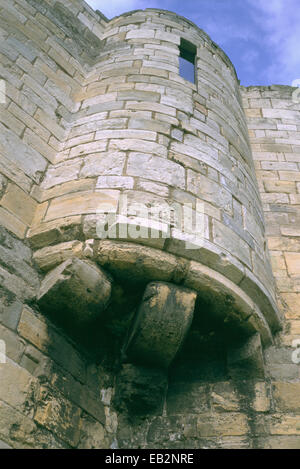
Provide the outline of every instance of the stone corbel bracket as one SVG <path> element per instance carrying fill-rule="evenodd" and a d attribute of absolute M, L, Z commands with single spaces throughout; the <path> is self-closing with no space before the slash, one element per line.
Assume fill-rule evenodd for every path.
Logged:
<path fill-rule="evenodd" d="M 111 280 L 103 270 L 90 260 L 84 260 L 76 258 L 66 260 L 47 273 L 41 284 L 37 300 L 42 311 L 48 313 L 62 314 L 77 325 L 86 324 L 96 319 L 106 308 L 109 302 L 111 294 Z"/>
<path fill-rule="evenodd" d="M 264 315 L 255 300 L 249 297 L 240 287 L 218 272 L 198 262 L 186 260 L 160 250 L 131 243 L 107 240 L 99 241 L 89 240 L 85 242 L 77 241 L 66 242 L 35 251 L 34 258 L 41 270 L 48 273 L 48 280 L 50 271 L 67 260 L 76 258 L 93 265 L 95 269 L 100 269 L 103 275 L 107 272 L 117 279 L 125 279 L 134 283 L 142 279 L 145 284 L 152 282 L 168 282 L 194 291 L 205 300 L 207 298 L 212 298 L 216 301 L 228 304 L 227 316 L 232 318 L 239 328 L 245 331 L 249 337 L 259 332 L 263 347 L 270 346 L 273 342 L 272 332 L 276 332 L 278 327 L 269 316 L 267 308 L 263 310 Z M 45 277 L 39 296 L 39 301 L 43 301 L 45 286 L 47 282 Z"/>
<path fill-rule="evenodd" d="M 160 282 L 154 282 L 147 285 L 142 302 L 140 305 L 126 351 L 127 358 L 132 363 L 134 363 L 167 369 L 175 357 L 184 341 L 192 322 L 197 295 L 195 291 L 190 290 L 171 284 Z"/>
<path fill-rule="evenodd" d="M 63 311 L 76 325 L 87 324 L 100 317 L 109 305 L 112 288 L 112 279 L 135 282 L 142 279 L 146 286 L 143 297 L 128 335 L 129 338 L 121 354 L 123 362 L 117 378 L 115 404 L 118 409 L 126 408 L 129 413 L 144 414 L 162 408 L 164 396 L 167 388 L 167 375 L 168 369 L 181 348 L 192 323 L 197 297 L 208 298 L 228 305 L 226 313 L 233 318 L 235 323 L 250 338 L 227 350 L 227 361 L 229 373 L 233 376 L 242 376 L 259 379 L 264 377 L 264 365 L 262 345 L 271 345 L 272 335 L 267 322 L 257 306 L 239 287 L 217 272 L 194 261 L 179 263 L 176 257 L 148 247 L 110 241 L 96 242 L 90 240 L 85 243 L 78 242 L 64 243 L 35 252 L 35 260 L 43 270 L 48 271 L 42 282 L 37 301 L 44 312 Z"/>

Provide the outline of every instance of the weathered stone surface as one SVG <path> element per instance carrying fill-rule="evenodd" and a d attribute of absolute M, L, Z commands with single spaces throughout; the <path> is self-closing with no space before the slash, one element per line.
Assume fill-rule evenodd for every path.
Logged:
<path fill-rule="evenodd" d="M 17 167 L 21 168 L 25 174 L 32 178 L 35 182 L 39 182 L 44 171 L 45 171 L 47 164 L 45 158 L 38 153 L 34 148 L 30 148 L 30 146 L 23 143 L 16 135 L 1 124 L 0 125 L 0 152 L 5 154 L 6 158 L 15 163 Z"/>
<path fill-rule="evenodd" d="M 286 253 L 285 255 L 287 266 L 288 271 L 290 275 L 300 275 L 300 253 Z"/>
<path fill-rule="evenodd" d="M 176 382 L 176 383 L 169 384 L 167 396 L 167 412 L 169 416 L 178 415 L 201 414 L 209 410 L 208 400 L 209 390 L 205 384 L 201 383 L 180 383 Z"/>
<path fill-rule="evenodd" d="M 0 221 L 1 225 L 18 237 L 20 239 L 24 239 L 27 227 L 23 222 L 19 220 L 13 215 L 9 212 L 1 207 L 0 208 Z"/>
<path fill-rule="evenodd" d="M 105 449 L 109 446 L 109 442 L 105 434 L 105 430 L 101 424 L 87 415 L 83 415 L 81 419 L 80 426 L 80 437 L 78 447 L 78 449 Z"/>
<path fill-rule="evenodd" d="M 20 318 L 23 305 L 19 300 L 15 300 L 13 296 L 10 299 L 10 294 L 6 295 L 0 291 L 0 323 L 9 328 L 13 330 L 16 329 Z"/>
<path fill-rule="evenodd" d="M 217 183 L 206 178 L 202 175 L 189 170 L 187 177 L 187 189 L 191 192 L 198 196 L 199 198 L 212 203 L 220 207 L 228 213 L 231 214 L 232 212 L 232 197 L 229 191 L 227 191 L 224 187 L 220 187 Z"/>
<path fill-rule="evenodd" d="M 285 382 L 274 382 L 273 394 L 274 398 L 276 407 L 277 410 L 283 412 L 298 412 L 300 409 L 300 391 L 299 393 L 300 385 L 299 381 L 295 383 Z"/>
<path fill-rule="evenodd" d="M 244 435 L 248 433 L 248 429 L 247 416 L 241 413 L 215 414 L 205 414 L 205 413 L 198 417 L 197 428 L 199 436 L 204 437 L 236 436 Z"/>
<path fill-rule="evenodd" d="M 259 334 L 256 334 L 240 347 L 232 348 L 229 352 L 227 357 L 228 363 L 231 373 L 232 373 L 241 377 L 243 376 L 248 377 L 254 377 L 263 379 L 265 374 L 263 354 L 262 351 L 261 339 Z"/>
<path fill-rule="evenodd" d="M 133 242 L 162 249 L 169 234 L 169 227 L 167 223 L 163 223 L 154 219 L 141 216 L 131 216 L 127 217 L 123 215 L 118 215 L 116 216 L 103 216 L 105 217 L 94 216 L 90 217 L 85 220 L 84 227 L 85 234 L 92 234 L 93 238 L 119 240 L 123 242 Z"/>
<path fill-rule="evenodd" d="M 43 248 L 35 252 L 33 258 L 41 270 L 47 271 L 61 263 L 65 261 L 74 257 L 81 258 L 84 245 L 79 241 L 70 241 L 65 243 L 61 243 L 57 245 Z"/>
<path fill-rule="evenodd" d="M 60 438 L 68 443 L 72 446 L 76 446 L 80 437 L 80 422 L 81 410 L 73 405 L 61 396 L 55 396 L 50 393 L 46 387 L 41 387 L 38 398 L 38 406 L 35 413 L 34 421 L 40 425 L 54 432 Z"/>
<path fill-rule="evenodd" d="M 31 418 L 24 415 L 8 405 L 4 402 L 0 402 L 0 434 L 2 439 L 3 439 L 14 448 L 33 448 L 37 446 L 36 435 L 37 428 L 36 425 Z"/>
<path fill-rule="evenodd" d="M 32 247 L 35 248 L 40 248 L 54 244 L 60 243 L 64 241 L 70 241 L 76 239 L 80 239 L 82 231 L 81 224 L 81 216 L 73 216 L 71 217 L 66 217 L 56 220 L 40 224 L 34 227 L 27 232 L 27 236 Z"/>
<path fill-rule="evenodd" d="M 113 150 L 118 150 L 127 151 L 127 150 L 139 152 L 148 153 L 156 155 L 163 157 L 167 157 L 167 150 L 164 145 L 159 144 L 152 142 L 134 139 L 124 139 L 117 140 L 110 140 L 110 148 Z"/>
<path fill-rule="evenodd" d="M 48 273 L 42 282 L 38 296 L 38 300 L 41 308 L 46 312 L 51 314 L 65 314 L 78 323 L 83 323 L 88 322 L 98 317 L 106 307 L 109 301 L 111 293 L 111 283 L 106 274 L 93 263 L 74 258 L 67 260 L 53 270 Z"/>
<path fill-rule="evenodd" d="M 188 331 L 192 321 L 196 297 L 196 293 L 190 290 L 163 283 L 152 283 L 147 286 L 142 303 L 139 308 L 133 332 L 126 353 L 130 360 L 138 363 L 167 368 L 174 358 L 182 344 Z"/>
<path fill-rule="evenodd" d="M 255 383 L 254 390 L 253 409 L 257 412 L 267 412 L 270 410 L 271 404 L 271 399 L 269 394 L 268 391 L 266 383 L 261 381 L 262 382 L 259 382 Z"/>
<path fill-rule="evenodd" d="M 299 449 L 300 445 L 300 436 L 275 436 L 271 437 L 267 437 L 261 438 L 257 441 L 257 448 L 262 449 L 288 450 L 295 449 L 295 450 Z"/>
<path fill-rule="evenodd" d="M 85 378 L 85 368 L 83 359 L 76 350 L 54 327 L 49 325 L 41 315 L 34 314 L 29 308 L 24 308 L 21 317 L 18 327 L 18 332 L 20 336 L 42 352 L 48 355 L 56 362 L 61 365 L 64 369 L 68 371 L 81 382 L 83 382 Z"/>
<path fill-rule="evenodd" d="M 51 166 L 48 168 L 46 176 L 40 186 L 43 189 L 49 189 L 54 186 L 59 185 L 72 180 L 77 179 L 82 163 L 81 159 L 75 159 L 65 163 L 57 165 Z"/>
<path fill-rule="evenodd" d="M 250 248 L 248 244 L 231 230 L 216 220 L 213 223 L 213 238 L 215 243 L 220 246 L 224 247 L 226 250 L 234 255 L 248 266 L 251 268 Z"/>
<path fill-rule="evenodd" d="M 1 439 L 0 443 L 0 447 L 1 451 L 3 449 L 13 449 L 13 448 L 3 441 Z"/>
<path fill-rule="evenodd" d="M 94 154 L 87 156 L 84 161 L 84 164 L 81 170 L 80 177 L 106 176 L 111 175 L 117 176 L 121 176 L 125 162 L 125 152 L 112 152 Z"/>
<path fill-rule="evenodd" d="M 119 191 L 115 190 L 100 190 L 94 193 L 88 192 L 83 192 L 78 195 L 66 195 L 53 200 L 48 210 L 45 221 L 49 221 L 64 217 L 69 217 L 81 214 L 98 213 L 104 213 L 109 212 L 114 213 L 117 211 L 119 195 Z"/>
<path fill-rule="evenodd" d="M 183 188 L 185 187 L 185 172 L 183 168 L 175 163 L 158 157 L 145 154 L 132 153 L 128 159 L 127 174 L 130 176 L 138 176 L 160 182 L 164 182 L 172 186 Z"/>
<path fill-rule="evenodd" d="M 213 386 L 213 390 L 211 394 L 212 405 L 214 409 L 219 412 L 234 412 L 240 410 L 240 402 L 239 397 L 231 382 L 220 382 Z"/>
<path fill-rule="evenodd" d="M 3 400 L 7 404 L 23 413 L 30 415 L 32 413 L 34 394 L 37 390 L 37 380 L 23 368 L 11 360 L 8 359 L 6 363 L 0 365 L 0 380 L 1 384 L 0 389 L 0 400 Z"/>
<path fill-rule="evenodd" d="M 145 247 L 131 243 L 127 243 L 104 240 L 99 243 L 98 251 L 95 258 L 100 265 L 117 275 L 132 279 L 134 281 L 142 278 L 146 280 L 152 280 L 171 281 L 176 272 L 178 265 L 176 257 L 158 250 Z"/>
<path fill-rule="evenodd" d="M 130 364 L 124 364 L 121 369 L 117 377 L 115 404 L 118 409 L 122 410 L 126 410 L 133 415 L 146 415 L 150 413 L 162 411 L 163 401 L 167 385 L 167 379 L 164 371 L 156 368 L 147 368 Z"/>

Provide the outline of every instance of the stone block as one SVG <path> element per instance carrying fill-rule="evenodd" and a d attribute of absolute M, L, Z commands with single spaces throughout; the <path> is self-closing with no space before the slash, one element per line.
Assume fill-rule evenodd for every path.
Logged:
<path fill-rule="evenodd" d="M 300 319 L 300 294 L 298 293 L 282 293 L 281 296 L 286 306 L 285 315 L 287 319 Z"/>
<path fill-rule="evenodd" d="M 107 141 L 105 140 L 101 140 L 103 141 L 97 141 L 89 143 L 87 143 L 75 146 L 76 147 L 71 148 L 70 154 L 70 158 L 74 158 L 80 156 L 86 155 L 98 152 L 105 152 L 107 145 Z"/>
<path fill-rule="evenodd" d="M 89 156 L 85 158 L 84 163 L 79 177 L 110 176 L 112 175 L 117 176 L 121 176 L 124 168 L 126 155 L 122 152 L 111 151 L 107 152 L 89 155 Z"/>
<path fill-rule="evenodd" d="M 33 404 L 34 393 L 36 392 L 38 384 L 37 380 L 26 370 L 18 365 L 9 358 L 5 364 L 0 364 L 0 380 L 1 384 L 0 389 L 0 400 L 4 401 L 7 404 L 21 412 L 30 414 Z"/>
<path fill-rule="evenodd" d="M 177 270 L 181 268 L 176 257 L 158 250 L 132 243 L 128 243 L 105 240 L 100 242 L 95 258 L 101 266 L 108 269 L 116 276 L 126 278 L 130 277 L 133 281 L 150 280 L 171 281 Z"/>
<path fill-rule="evenodd" d="M 244 377 L 253 377 L 263 379 L 265 375 L 264 360 L 262 350 L 261 339 L 259 334 L 257 333 L 240 346 L 229 349 L 227 355 L 227 361 L 230 372 L 233 376 Z"/>
<path fill-rule="evenodd" d="M 211 437 L 240 436 L 248 434 L 249 429 L 247 421 L 247 415 L 240 413 L 223 413 L 221 414 L 203 414 L 198 417 L 197 425 L 198 435 L 201 437 Z"/>
<path fill-rule="evenodd" d="M 35 413 L 34 420 L 37 424 L 44 427 L 53 432 L 61 439 L 74 447 L 78 444 L 80 436 L 80 425 L 81 409 L 75 406 L 62 396 L 58 395 L 56 396 L 50 393 L 46 387 L 41 387 L 39 394 L 37 408 Z"/>
<path fill-rule="evenodd" d="M 194 382 L 176 382 L 172 383 L 169 383 L 167 397 L 167 412 L 168 416 L 179 415 L 184 415 L 182 416 L 200 414 L 209 411 L 209 390 L 206 384 Z"/>
<path fill-rule="evenodd" d="M 83 247 L 83 243 L 79 241 L 69 241 L 71 242 L 62 243 L 52 246 L 43 248 L 35 252 L 33 258 L 41 270 L 47 271 L 70 258 L 76 257 L 80 258 L 82 255 Z"/>
<path fill-rule="evenodd" d="M 99 190 L 93 193 L 89 192 L 83 192 L 73 195 L 66 195 L 56 199 L 51 202 L 46 216 L 44 221 L 49 221 L 65 217 L 70 217 L 81 214 L 102 213 L 110 212 L 114 213 L 117 211 L 119 196 L 119 190 Z"/>
<path fill-rule="evenodd" d="M 95 135 L 96 140 L 107 139 L 130 139 L 130 138 L 134 139 L 138 139 L 147 140 L 155 142 L 156 140 L 157 135 L 154 131 L 150 131 L 126 129 L 124 130 L 104 130 L 96 132 L 96 137 Z"/>
<path fill-rule="evenodd" d="M 37 427 L 33 420 L 30 417 L 26 416 L 4 402 L 0 402 L 0 437 L 3 439 L 14 448 L 26 449 L 36 447 L 37 443 L 36 437 Z"/>
<path fill-rule="evenodd" d="M 0 450 L 7 449 L 14 449 L 6 443 L 4 441 L 0 440 Z"/>
<path fill-rule="evenodd" d="M 41 309 L 47 313 L 57 315 L 65 315 L 79 324 L 87 323 L 100 316 L 108 304 L 111 293 L 111 282 L 105 273 L 93 263 L 75 258 L 69 259 L 48 273 L 42 282 L 38 297 L 38 301 Z"/>
<path fill-rule="evenodd" d="M 281 449 L 286 450 L 293 450 L 291 449 L 298 450 L 300 447 L 300 436 L 293 436 L 287 435 L 289 436 L 274 436 L 261 438 L 256 441 L 257 448 L 262 449 L 273 449 L 277 450 Z"/>
<path fill-rule="evenodd" d="M 129 412 L 132 415 L 145 415 L 151 413 L 162 413 L 163 402 L 167 386 L 167 377 L 164 370 L 153 368 L 131 365 L 133 364 L 124 364 L 121 369 L 117 377 L 116 388 L 116 394 L 114 400 L 114 404 L 118 410 Z"/>
<path fill-rule="evenodd" d="M 170 284 L 162 283 L 151 283 L 146 288 L 143 299 L 139 309 L 134 327 L 126 352 L 127 356 L 133 363 L 137 363 L 166 368 L 170 365 L 181 346 L 192 322 L 196 298 L 196 292 Z"/>
<path fill-rule="evenodd" d="M 271 405 L 271 401 L 270 396 L 268 392 L 267 386 L 265 382 L 262 381 L 260 382 L 255 383 L 254 388 L 254 396 L 253 400 L 252 407 L 255 412 L 268 412 L 270 409 Z"/>
<path fill-rule="evenodd" d="M 20 362 L 20 366 L 28 371 L 32 375 L 37 378 L 41 381 L 49 380 L 52 372 L 53 366 L 53 362 L 47 356 L 31 345 L 27 345 L 25 349 L 24 353 Z"/>
<path fill-rule="evenodd" d="M 17 334 L 0 324 L 0 339 L 4 341 L 5 345 L 5 349 L 6 357 L 15 362 L 19 363 L 25 348 L 25 345 L 23 340 L 19 338 Z"/>
<path fill-rule="evenodd" d="M 212 406 L 215 411 L 222 412 L 235 412 L 240 410 L 240 404 L 239 397 L 231 382 L 219 382 L 214 385 L 211 394 L 211 400 Z"/>
<path fill-rule="evenodd" d="M 300 382 L 273 382 L 273 397 L 275 402 L 276 410 L 282 412 L 300 412 Z"/>
<path fill-rule="evenodd" d="M 118 140 L 112 139 L 110 142 L 109 146 L 112 150 L 116 150 L 127 151 L 127 150 L 152 154 L 166 158 L 168 153 L 167 148 L 163 145 L 153 142 L 135 139 L 131 139 L 125 138 L 127 139 L 122 139 Z"/>
<path fill-rule="evenodd" d="M 214 204 L 215 205 L 231 215 L 233 210 L 232 205 L 232 196 L 228 190 L 221 185 L 216 182 L 209 179 L 202 175 L 191 170 L 188 170 L 187 175 L 187 189 L 201 199 Z"/>
<path fill-rule="evenodd" d="M 97 178 L 96 188 L 97 188 L 103 189 L 101 188 L 118 189 L 133 189 L 134 184 L 134 180 L 132 177 L 120 176 L 101 176 Z"/>
<path fill-rule="evenodd" d="M 0 297 L 1 301 L 0 302 L 0 323 L 3 323 L 2 324 L 10 329 L 15 330 L 17 327 L 21 314 L 22 308 L 22 304 L 21 302 L 17 300 L 9 302 L 9 304 L 2 303 L 2 294 Z"/>
<path fill-rule="evenodd" d="M 249 243 L 247 243 L 229 228 L 217 220 L 213 220 L 213 238 L 215 243 L 230 253 L 243 262 L 251 268 L 252 264 L 251 260 Z"/>
<path fill-rule="evenodd" d="M 271 421 L 269 422 L 270 434 L 273 435 L 300 435 L 300 415 L 290 415 L 274 414 Z"/>
<path fill-rule="evenodd" d="M 42 352 L 48 355 L 52 359 L 68 371 L 82 383 L 85 379 L 85 368 L 83 360 L 73 346 L 47 322 L 45 320 L 42 315 L 37 315 L 27 308 L 24 308 L 21 317 L 18 327 L 18 332 L 20 336 L 29 342 Z"/>
<path fill-rule="evenodd" d="M 292 253 L 285 253 L 285 257 L 287 265 L 288 273 L 293 276 L 299 276 L 300 274 L 300 253 L 294 252 L 295 253 L 290 252 Z"/>
<path fill-rule="evenodd" d="M 5 193 L 0 202 L 0 205 L 9 211 L 19 219 L 23 223 L 28 226 L 30 225 L 33 219 L 34 215 L 37 205 L 36 201 L 17 186 L 13 184 L 9 184 Z"/>
<path fill-rule="evenodd" d="M 72 217 L 66 217 L 56 220 L 41 224 L 30 229 L 27 234 L 30 244 L 34 248 L 40 248 L 65 241 L 69 241 L 80 238 L 82 233 L 81 222 L 81 216 L 74 216 Z"/>
<path fill-rule="evenodd" d="M 0 208 L 0 223 L 2 227 L 4 227 L 19 238 L 20 239 L 24 239 L 27 228 L 27 225 L 25 224 L 5 209 L 1 207 Z"/>
<path fill-rule="evenodd" d="M 137 176 L 152 180 L 159 182 L 166 183 L 174 187 L 185 188 L 185 172 L 183 167 L 171 161 L 147 154 L 137 153 L 131 153 L 129 157 L 127 168 L 127 174 L 130 176 Z"/>
<path fill-rule="evenodd" d="M 47 210 L 49 203 L 48 201 L 54 198 L 64 195 L 72 193 L 91 191 L 95 188 L 95 179 L 88 178 L 86 179 L 80 179 L 71 181 L 55 186 L 50 189 L 44 190 L 38 186 L 33 187 L 32 196 L 40 202 L 47 201 L 43 204 L 39 205 L 35 213 L 35 216 L 32 223 L 32 226 L 38 225 L 43 219 Z"/>
<path fill-rule="evenodd" d="M 171 126 L 161 121 L 152 119 L 153 120 L 150 120 L 133 117 L 129 119 L 128 128 L 133 129 L 140 129 L 149 130 L 151 131 L 163 133 L 169 135 L 171 130 Z"/>
<path fill-rule="evenodd" d="M 138 216 L 130 216 L 118 215 L 116 216 L 100 218 L 98 217 L 90 218 L 89 221 L 85 220 L 84 232 L 92 234 L 94 238 L 118 240 L 122 240 L 124 242 L 132 242 L 162 249 L 169 234 L 169 225 L 148 217 Z M 94 228 L 95 233 L 92 232 Z"/>
<path fill-rule="evenodd" d="M 107 449 L 109 445 L 107 436 L 105 431 L 103 425 L 92 418 L 88 415 L 83 415 L 81 419 L 80 426 L 80 434 L 79 443 L 77 447 L 79 449 Z"/>
<path fill-rule="evenodd" d="M 64 162 L 58 165 L 50 166 L 47 171 L 46 175 L 41 185 L 41 189 L 49 189 L 57 185 L 59 185 L 78 178 L 79 171 L 82 165 L 82 159 L 75 159 L 73 160 Z"/>
<path fill-rule="evenodd" d="M 20 169 L 22 169 L 24 173 L 38 183 L 47 166 L 46 160 L 33 148 L 31 148 L 20 140 L 16 135 L 1 124 L 0 125 L 0 147 L 2 150 L 2 154 L 5 150 L 5 155 L 8 160 L 16 165 Z"/>

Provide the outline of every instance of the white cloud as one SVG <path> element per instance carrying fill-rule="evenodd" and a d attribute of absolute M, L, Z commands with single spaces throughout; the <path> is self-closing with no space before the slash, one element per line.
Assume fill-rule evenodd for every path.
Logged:
<path fill-rule="evenodd" d="M 255 20 L 263 33 L 262 37 L 258 38 L 261 42 L 261 47 L 266 47 L 272 52 L 272 62 L 265 71 L 266 77 L 274 83 L 281 83 L 290 84 L 295 79 L 300 77 L 300 13 L 299 0 L 247 0 L 255 13 Z"/>

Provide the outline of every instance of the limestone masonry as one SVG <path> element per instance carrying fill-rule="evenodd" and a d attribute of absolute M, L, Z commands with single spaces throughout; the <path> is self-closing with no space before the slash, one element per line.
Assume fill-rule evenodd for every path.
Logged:
<path fill-rule="evenodd" d="M 90 8 L 83 0 L 0 0 L 0 438 L 0 448 L 237 448 L 300 448 L 300 344 L 300 100 L 294 100 L 295 88 L 287 86 L 241 87 L 232 63 L 221 49 L 192 22 L 169 11 L 153 9 L 129 12 L 110 20 Z M 183 78 L 182 63 L 194 68 L 195 80 Z"/>

